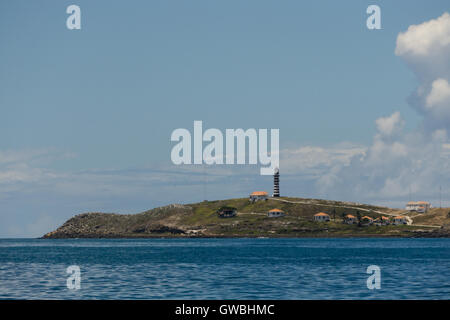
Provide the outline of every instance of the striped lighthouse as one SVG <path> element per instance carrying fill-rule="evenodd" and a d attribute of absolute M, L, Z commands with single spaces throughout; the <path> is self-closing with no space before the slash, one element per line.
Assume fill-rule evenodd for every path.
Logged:
<path fill-rule="evenodd" d="M 273 193 L 273 197 L 280 197 L 279 182 L 279 170 L 280 169 L 276 168 L 274 170 L 274 184 Z"/>

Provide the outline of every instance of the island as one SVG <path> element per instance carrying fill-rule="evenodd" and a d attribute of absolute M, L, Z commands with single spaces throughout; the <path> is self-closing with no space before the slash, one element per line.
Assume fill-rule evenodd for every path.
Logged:
<path fill-rule="evenodd" d="M 131 214 L 104 213 L 94 212 L 78 214 L 67 221 L 60 227 L 46 234 L 41 238 L 48 239 L 85 238 L 163 238 L 173 237 L 182 238 L 205 237 L 213 238 L 254 237 L 272 238 L 289 237 L 444 237 L 450 237 L 450 208 L 431 208 L 424 213 L 358 203 L 302 198 L 280 197 L 278 198 L 269 198 L 259 201 L 250 201 L 246 198 L 210 201 L 190 204 L 173 204 L 152 209 L 141 213 Z"/>

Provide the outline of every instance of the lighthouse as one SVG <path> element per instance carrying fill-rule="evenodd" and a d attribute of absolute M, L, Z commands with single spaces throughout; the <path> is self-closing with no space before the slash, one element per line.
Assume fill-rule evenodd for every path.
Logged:
<path fill-rule="evenodd" d="M 280 169 L 276 168 L 274 170 L 274 182 L 273 193 L 273 197 L 280 197 L 279 182 L 279 170 Z"/>

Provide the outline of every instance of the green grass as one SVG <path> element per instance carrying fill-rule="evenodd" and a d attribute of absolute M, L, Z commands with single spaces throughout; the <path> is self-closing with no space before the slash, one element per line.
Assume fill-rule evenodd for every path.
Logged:
<path fill-rule="evenodd" d="M 310 201 L 310 204 L 299 204 L 287 203 L 274 200 L 251 202 L 246 198 L 224 200 L 208 201 L 181 206 L 169 206 L 153 209 L 139 214 L 127 215 L 94 213 L 79 215 L 71 219 L 54 233 L 62 237 L 71 235 L 82 236 L 153 237 L 165 237 L 169 236 L 186 237 L 191 230 L 201 230 L 200 236 L 234 237 L 238 236 L 253 237 L 263 236 L 268 237 L 341 237 L 362 236 L 410 236 L 417 227 L 411 226 L 362 226 L 343 224 L 341 218 L 343 214 L 352 214 L 356 216 L 356 210 L 351 208 L 329 207 L 324 205 L 346 206 L 340 202 L 310 199 L 288 198 L 292 201 Z M 336 209 L 336 221 L 331 221 L 327 223 L 313 221 L 313 215 L 318 212 L 327 212 L 333 219 L 333 209 Z M 230 218 L 220 218 L 217 213 L 218 208 L 226 206 L 237 208 L 238 215 Z M 268 211 L 277 207 L 286 212 L 287 216 L 276 218 L 270 218 L 266 215 Z M 162 227 L 169 227 L 173 230 L 185 231 L 185 234 L 155 232 Z M 369 210 L 391 210 L 388 208 L 383 208 L 365 205 Z M 361 212 L 361 216 L 368 215 L 375 219 L 379 214 Z"/>

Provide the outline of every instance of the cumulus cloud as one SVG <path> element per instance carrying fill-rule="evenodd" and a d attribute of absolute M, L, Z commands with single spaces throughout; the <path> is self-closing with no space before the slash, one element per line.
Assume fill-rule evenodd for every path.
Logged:
<path fill-rule="evenodd" d="M 390 116 L 386 117 L 382 117 L 376 120 L 376 125 L 378 130 L 381 135 L 386 136 L 391 136 L 402 129 L 404 125 L 404 121 L 401 119 L 400 112 L 395 112 Z"/>
<path fill-rule="evenodd" d="M 395 51 L 397 55 L 401 56 L 410 55 L 408 56 L 425 57 L 436 53 L 441 53 L 442 50 L 446 50 L 450 44 L 450 15 L 446 12 L 440 17 L 423 23 L 418 25 L 410 25 L 406 32 L 399 33 L 397 40 L 397 45 Z"/>
<path fill-rule="evenodd" d="M 410 197 L 432 201 L 435 205 L 438 198 L 439 186 L 443 186 L 444 190 L 448 190 L 450 177 L 450 145 L 446 129 L 437 129 L 430 133 L 419 129 L 405 132 L 403 127 L 404 121 L 398 111 L 394 114 L 374 120 L 377 131 L 374 136 L 372 144 L 367 147 L 347 145 L 345 149 L 341 146 L 323 147 L 306 146 L 296 149 L 283 151 L 281 162 L 283 172 L 301 172 L 309 174 L 304 176 L 296 175 L 297 183 L 301 183 L 301 179 L 306 180 L 310 187 L 302 190 L 304 194 L 310 190 L 309 194 L 315 197 L 319 195 L 335 199 L 372 203 L 402 207 Z"/>
<path fill-rule="evenodd" d="M 410 26 L 406 31 L 399 34 L 397 38 L 395 53 L 405 61 L 416 74 L 420 83 L 418 87 L 411 95 L 409 99 L 410 104 L 421 114 L 424 116 L 424 127 L 430 131 L 440 128 L 444 128 L 450 126 L 450 87 L 449 83 L 450 79 L 450 14 L 446 12 L 442 16 L 420 24 Z"/>
<path fill-rule="evenodd" d="M 450 117 L 450 85 L 446 79 L 440 78 L 432 82 L 430 91 L 425 101 L 426 102 L 425 106 L 437 117 Z"/>

